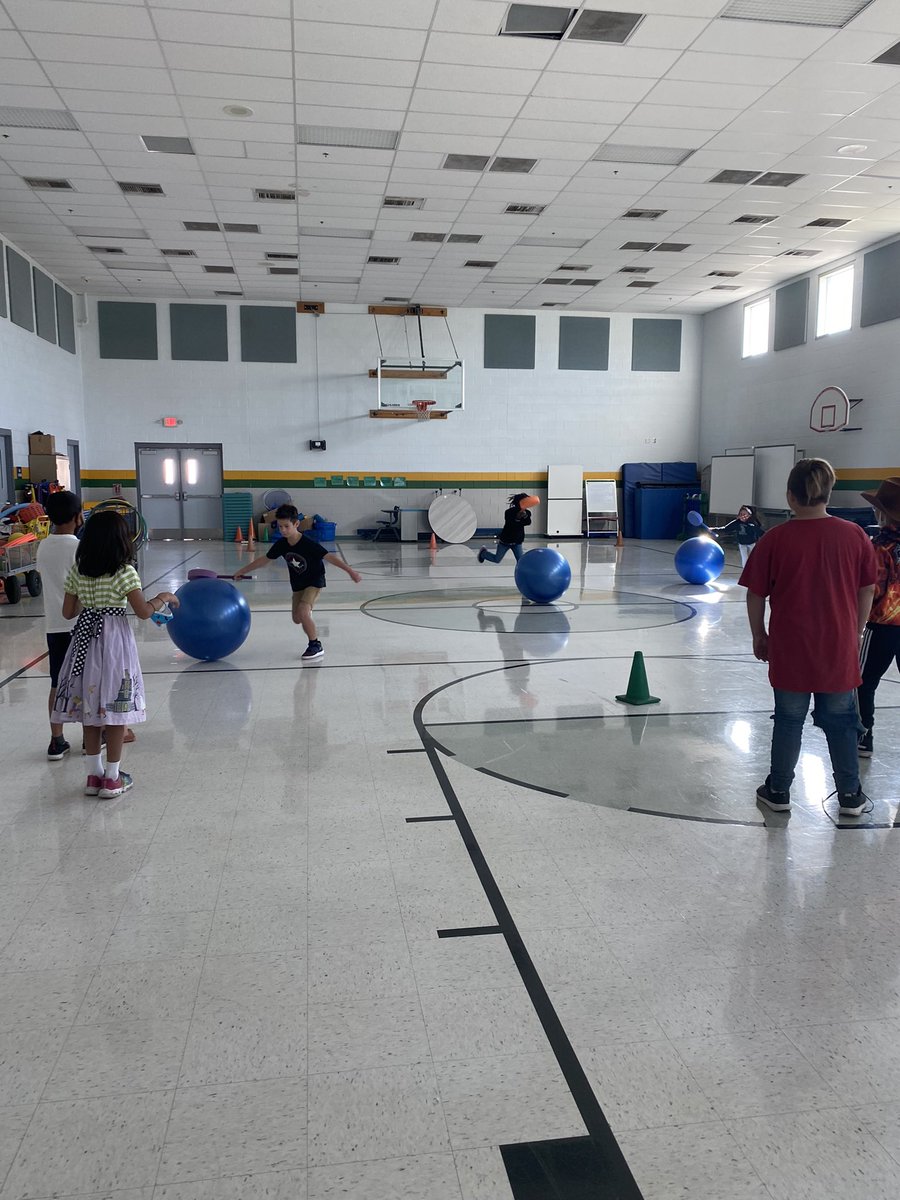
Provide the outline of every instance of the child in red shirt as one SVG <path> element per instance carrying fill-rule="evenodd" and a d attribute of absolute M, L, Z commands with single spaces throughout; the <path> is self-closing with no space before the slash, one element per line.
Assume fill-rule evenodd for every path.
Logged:
<path fill-rule="evenodd" d="M 859 526 L 828 515 L 826 509 L 836 479 L 830 464 L 821 458 L 798 461 L 788 478 L 787 501 L 795 519 L 768 531 L 745 565 L 739 583 L 747 588 L 747 605 L 755 657 L 768 663 L 775 704 L 770 776 L 757 791 L 758 800 L 774 811 L 789 811 L 790 792 L 811 694 L 815 699 L 813 720 L 826 734 L 842 816 L 861 816 L 868 801 L 860 786 L 857 749 L 859 726 L 855 689 L 860 682 L 858 647 L 871 605 L 876 575 L 875 556 L 868 538 Z M 766 598 L 770 609 L 768 632 L 765 625 Z"/>
<path fill-rule="evenodd" d="M 878 574 L 873 605 L 863 638 L 860 656 L 862 680 L 857 692 L 861 722 L 865 728 L 858 741 L 859 757 L 871 757 L 873 750 L 873 733 L 876 688 L 893 660 L 900 666 L 900 478 L 893 477 L 882 482 L 876 494 L 863 493 L 863 497 L 877 510 L 880 529 L 874 540 Z"/>

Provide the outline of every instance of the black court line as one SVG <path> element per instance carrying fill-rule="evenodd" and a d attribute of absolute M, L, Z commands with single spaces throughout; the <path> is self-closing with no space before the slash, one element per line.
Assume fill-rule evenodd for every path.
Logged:
<path fill-rule="evenodd" d="M 434 741 L 424 724 L 422 714 L 427 704 L 436 696 L 460 681 L 455 679 L 425 695 L 415 707 L 413 719 L 438 783 L 456 820 L 463 842 L 526 990 L 586 1128 L 594 1143 L 602 1175 L 614 1186 L 617 1200 L 644 1200 L 642 1195 L 549 995 L 450 781 Z M 604 1003 L 601 994 L 597 1003 Z"/>
<path fill-rule="evenodd" d="M 502 931 L 500 925 L 488 925 L 490 926 L 467 927 L 444 929 L 438 929 L 437 934 L 438 938 L 450 938 L 480 936 L 499 935 Z"/>
<path fill-rule="evenodd" d="M 6 686 L 7 684 L 21 676 L 44 659 L 48 657 L 48 652 L 46 651 L 15 672 L 0 681 L 0 688 Z M 43 676 L 37 676 L 34 678 L 43 679 Z"/>
<path fill-rule="evenodd" d="M 400 749 L 389 749 L 385 752 L 388 754 L 414 754 L 425 753 L 423 746 L 418 748 Z"/>
<path fill-rule="evenodd" d="M 558 723 L 572 721 L 592 721 L 634 719 L 701 716 L 736 716 L 734 710 L 702 710 L 678 712 L 664 711 L 617 712 L 540 718 L 516 717 L 490 719 L 482 721 L 475 720 L 445 721 L 427 722 L 428 729 L 492 725 Z M 757 710 L 742 708 L 739 715 L 771 715 L 772 708 Z"/>
<path fill-rule="evenodd" d="M 435 822 L 454 821 L 455 819 L 451 812 L 446 814 L 425 816 L 413 817 L 409 817 L 405 819 L 406 823 L 424 823 Z"/>
<path fill-rule="evenodd" d="M 518 779 L 484 767 L 478 767 L 474 769 L 480 773 L 497 779 L 506 782 L 521 786 L 533 791 L 562 798 L 569 798 L 569 793 L 547 788 L 531 783 L 527 783 Z"/>
<path fill-rule="evenodd" d="M 682 814 L 656 810 L 651 810 L 634 806 L 629 806 L 626 811 L 642 815 L 647 815 L 691 822 L 758 828 L 765 828 L 765 822 L 757 822 L 736 820 L 725 818 L 716 818 Z"/>

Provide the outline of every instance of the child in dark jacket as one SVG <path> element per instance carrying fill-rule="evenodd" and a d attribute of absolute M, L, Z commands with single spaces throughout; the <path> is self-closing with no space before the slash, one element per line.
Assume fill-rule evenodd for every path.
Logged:
<path fill-rule="evenodd" d="M 531 523 L 531 507 L 538 503 L 537 499 L 525 493 L 517 493 L 509 497 L 509 505 L 504 516 L 504 525 L 499 536 L 498 550 L 490 553 L 484 546 L 479 550 L 478 557 L 479 564 L 487 560 L 498 564 L 510 549 L 517 561 L 521 556 L 526 527 Z"/>
<path fill-rule="evenodd" d="M 749 555 L 756 543 L 763 535 L 765 531 L 758 517 L 755 507 L 749 505 L 745 505 L 740 508 L 735 519 L 720 527 L 714 527 L 709 531 L 715 534 L 728 533 L 735 533 L 740 554 L 742 567 L 746 565 Z"/>
<path fill-rule="evenodd" d="M 871 757 L 873 750 L 873 732 L 875 705 L 875 690 L 893 660 L 900 666 L 900 478 L 892 477 L 882 482 L 875 494 L 863 493 L 863 497 L 876 509 L 880 528 L 873 541 L 877 562 L 877 576 L 873 603 L 861 644 L 860 661 L 862 681 L 857 691 L 860 720 L 865 729 L 858 741 L 859 757 Z"/>

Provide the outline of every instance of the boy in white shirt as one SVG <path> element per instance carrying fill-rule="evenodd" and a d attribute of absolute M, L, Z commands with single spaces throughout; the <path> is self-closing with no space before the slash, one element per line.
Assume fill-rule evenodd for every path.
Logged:
<path fill-rule="evenodd" d="M 45 510 L 52 524 L 51 534 L 39 543 L 35 565 L 43 581 L 44 619 L 51 687 L 49 697 L 49 711 L 53 711 L 59 672 L 68 649 L 75 620 L 67 620 L 62 615 L 65 579 L 74 562 L 78 541 L 76 533 L 83 523 L 81 500 L 68 490 L 49 494 L 45 503 Z M 48 760 L 57 761 L 63 759 L 71 747 L 65 739 L 63 725 L 51 722 L 51 739 L 47 753 Z"/>

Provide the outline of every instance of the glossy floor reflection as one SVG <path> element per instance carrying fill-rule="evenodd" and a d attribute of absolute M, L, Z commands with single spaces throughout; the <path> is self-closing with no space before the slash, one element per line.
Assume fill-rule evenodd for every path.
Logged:
<path fill-rule="evenodd" d="M 41 600 L 0 607 L 0 669 L 4 780 L 0 795 L 0 1200 L 73 1196 L 115 1200 L 335 1200 L 512 1200 L 504 1154 L 520 1195 L 541 1195 L 526 1163 L 607 1127 L 646 1200 L 881 1200 L 899 1192 L 900 978 L 895 932 L 900 894 L 900 778 L 891 753 L 900 721 L 896 674 L 880 687 L 875 757 L 863 769 L 875 812 L 838 829 L 823 736 L 808 724 L 791 815 L 763 814 L 753 798 L 766 769 L 771 691 L 751 653 L 735 558 L 714 586 L 689 588 L 673 573 L 670 546 L 565 543 L 574 585 L 555 607 L 521 605 L 508 563 L 478 566 L 473 547 L 344 543 L 340 550 L 364 575 L 358 587 L 334 570 L 317 612 L 325 659 L 301 669 L 302 639 L 290 620 L 288 583 L 280 565 L 242 585 L 254 611 L 250 638 L 231 661 L 195 664 L 149 623 L 136 627 L 148 692 L 148 720 L 126 758 L 136 788 L 117 803 L 83 798 L 81 758 L 47 763 Z M 176 588 L 193 565 L 231 570 L 248 556 L 232 546 L 164 543 L 147 549 L 140 566 L 146 586 Z M 643 650 L 657 707 L 635 711 L 618 704 L 635 650 Z M 585 1171 L 546 1167 L 547 1179 L 582 1187 Z"/>

